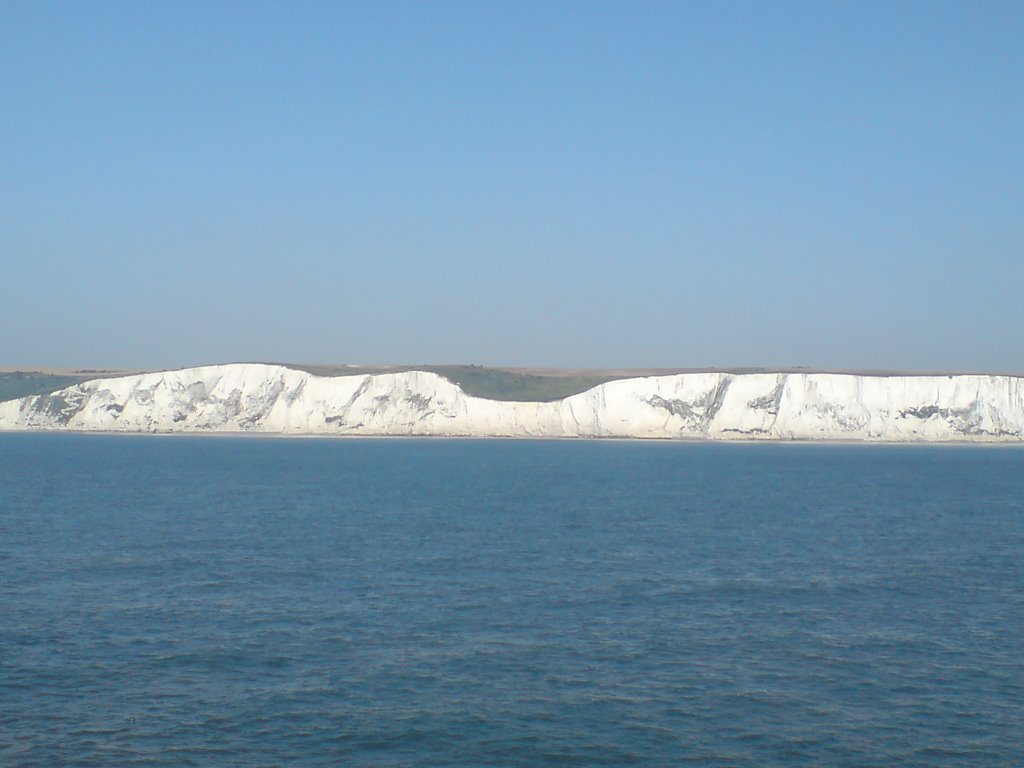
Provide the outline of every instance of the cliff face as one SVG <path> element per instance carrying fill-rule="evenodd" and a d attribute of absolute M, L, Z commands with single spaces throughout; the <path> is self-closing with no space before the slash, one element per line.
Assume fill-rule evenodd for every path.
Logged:
<path fill-rule="evenodd" d="M 436 374 L 416 371 L 391 374 L 321 377 L 279 366 L 234 364 L 90 381 L 49 394 L 0 403 L 0 430 L 53 430 L 135 432 L 246 432 L 291 434 L 677 438 L 696 439 L 838 439 L 888 441 L 1024 441 L 1024 378 L 973 375 L 876 377 L 833 374 L 751 374 L 705 373 L 616 380 L 553 403 L 503 402 L 468 396 L 456 385 Z"/>

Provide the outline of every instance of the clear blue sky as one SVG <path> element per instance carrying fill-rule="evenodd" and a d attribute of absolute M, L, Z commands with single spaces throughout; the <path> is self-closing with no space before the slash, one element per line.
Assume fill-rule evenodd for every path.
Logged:
<path fill-rule="evenodd" d="M 457 3 L 5 3 L 0 26 L 0 365 L 169 366 L 241 360 L 599 366 L 783 365 L 1024 370 L 1024 2 L 494 3 Z"/>

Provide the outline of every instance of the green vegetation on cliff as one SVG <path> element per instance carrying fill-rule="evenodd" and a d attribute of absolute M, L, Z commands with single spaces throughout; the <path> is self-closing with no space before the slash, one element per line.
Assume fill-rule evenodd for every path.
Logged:
<path fill-rule="evenodd" d="M 568 375 L 559 374 L 541 375 L 512 370 L 471 365 L 355 366 L 323 366 L 289 365 L 316 375 L 331 376 L 397 373 L 416 370 L 435 373 L 446 378 L 459 386 L 467 394 L 478 397 L 503 401 L 546 402 L 556 401 L 587 390 L 602 383 L 622 377 L 615 375 L 590 374 Z"/>
<path fill-rule="evenodd" d="M 288 365 L 315 375 L 333 376 L 394 373 L 415 370 L 433 372 L 459 385 L 467 394 L 478 397 L 504 401 L 551 402 L 585 391 L 602 383 L 621 377 L 607 374 L 538 374 L 472 365 L 368 366 Z M 105 370 L 99 371 L 76 371 L 73 376 L 29 371 L 0 372 L 0 402 L 32 395 L 47 394 L 92 378 L 117 376 L 120 372 Z M 133 371 L 125 371 L 120 375 L 132 375 Z"/>
<path fill-rule="evenodd" d="M 76 384 L 89 378 L 88 376 L 77 376 L 58 375 L 36 372 L 14 371 L 16 372 L 0 372 L 0 402 L 15 399 L 32 395 L 45 394 Z"/>
<path fill-rule="evenodd" d="M 586 390 L 618 377 L 595 375 L 536 375 L 519 372 L 473 366 L 427 366 L 426 368 L 458 384 L 467 394 L 479 397 L 505 401 L 549 402 L 559 400 Z"/>

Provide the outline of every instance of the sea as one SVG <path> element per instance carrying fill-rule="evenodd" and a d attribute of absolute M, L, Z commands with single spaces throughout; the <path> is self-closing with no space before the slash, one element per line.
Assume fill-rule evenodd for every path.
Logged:
<path fill-rule="evenodd" d="M 1024 447 L 415 439 L 311 439 L 10 434 L 0 437 L 0 766 L 41 766 L 1001 766 L 1024 766 Z"/>

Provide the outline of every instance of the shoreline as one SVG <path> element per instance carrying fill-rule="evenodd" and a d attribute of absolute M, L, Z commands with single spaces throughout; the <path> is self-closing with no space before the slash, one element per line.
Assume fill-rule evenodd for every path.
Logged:
<path fill-rule="evenodd" d="M 416 434 L 338 434 L 226 431 L 192 431 L 158 432 L 100 430 L 45 429 L 0 430 L 0 440 L 5 435 L 53 435 L 160 438 L 222 438 L 227 439 L 342 440 L 508 441 L 541 442 L 580 442 L 693 445 L 779 445 L 882 446 L 905 447 L 921 446 L 1024 447 L 1024 439 L 938 440 L 910 440 L 906 441 L 861 439 L 811 438 L 779 439 L 663 437 L 583 436 L 444 435 Z"/>

